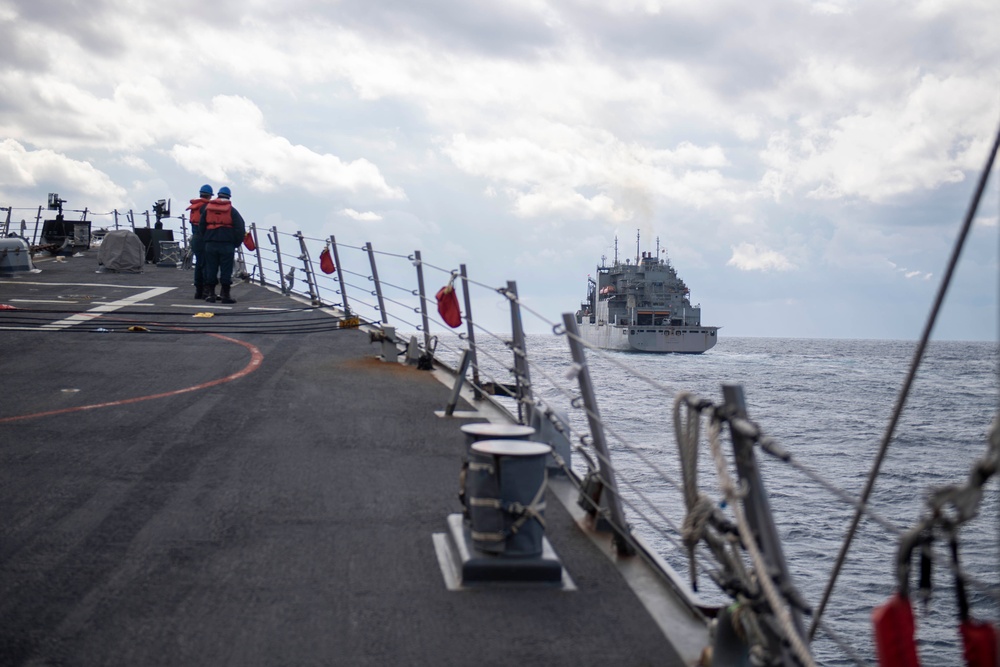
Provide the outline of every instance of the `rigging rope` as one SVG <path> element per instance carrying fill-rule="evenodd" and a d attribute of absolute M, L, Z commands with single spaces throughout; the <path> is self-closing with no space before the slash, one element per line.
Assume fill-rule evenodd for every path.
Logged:
<path fill-rule="evenodd" d="M 726 461 L 720 445 L 722 419 L 712 418 L 709 430 L 709 445 L 724 494 L 730 504 L 743 543 L 749 554 L 757 575 L 756 580 L 760 585 L 771 608 L 776 617 L 784 637 L 798 660 L 806 667 L 815 667 L 815 663 L 809 650 L 796 630 L 787 608 L 775 587 L 742 508 L 743 494 L 738 491 L 729 474 Z"/>

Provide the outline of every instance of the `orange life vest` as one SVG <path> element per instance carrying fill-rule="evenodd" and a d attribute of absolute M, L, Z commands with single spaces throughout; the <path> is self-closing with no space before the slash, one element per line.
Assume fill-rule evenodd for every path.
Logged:
<path fill-rule="evenodd" d="M 190 205 L 187 210 L 191 211 L 190 218 L 190 222 L 193 228 L 196 230 L 201 220 L 202 208 L 211 200 L 204 198 L 199 198 L 190 200 Z"/>
<path fill-rule="evenodd" d="M 210 230 L 222 228 L 233 228 L 233 220 L 231 211 L 232 205 L 230 199 L 222 199 L 216 198 L 208 203 L 205 210 L 206 230 Z"/>

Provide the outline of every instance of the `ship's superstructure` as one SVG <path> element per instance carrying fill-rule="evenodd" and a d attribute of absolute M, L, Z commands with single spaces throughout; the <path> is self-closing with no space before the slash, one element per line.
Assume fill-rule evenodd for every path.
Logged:
<path fill-rule="evenodd" d="M 715 346 L 719 327 L 701 325 L 701 305 L 691 305 L 690 290 L 667 259 L 660 258 L 658 249 L 655 254 L 651 252 L 638 253 L 634 264 L 630 258 L 621 263 L 616 256 L 611 267 L 604 263 L 597 267 L 597 279 L 588 279 L 588 294 L 576 316 L 582 338 L 600 348 L 646 352 L 701 353 Z"/>

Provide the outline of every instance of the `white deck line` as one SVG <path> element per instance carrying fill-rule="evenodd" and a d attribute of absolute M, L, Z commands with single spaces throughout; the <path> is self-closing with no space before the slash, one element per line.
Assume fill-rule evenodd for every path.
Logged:
<path fill-rule="evenodd" d="M 176 288 L 168 287 L 147 287 L 145 291 L 128 298 L 118 300 L 93 308 L 86 312 L 73 315 L 67 318 L 41 326 L 41 330 L 56 330 L 68 328 L 75 325 L 88 322 L 98 318 L 102 315 L 123 308 L 136 305 L 141 302 L 171 291 Z"/>

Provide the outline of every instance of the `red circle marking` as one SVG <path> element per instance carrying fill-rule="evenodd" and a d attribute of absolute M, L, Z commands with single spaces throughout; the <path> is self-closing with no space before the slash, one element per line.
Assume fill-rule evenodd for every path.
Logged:
<path fill-rule="evenodd" d="M 28 419 L 69 413 L 87 410 L 118 406 L 174 396 L 223 384 L 245 377 L 259 368 L 263 359 L 263 354 L 255 345 L 220 334 L 209 333 L 209 335 L 225 341 L 236 343 L 246 348 L 251 354 L 251 359 L 244 368 L 228 376 L 172 391 L 102 403 L 74 407 L 4 418 L 0 418 L 0 423 L 6 423 Z"/>

